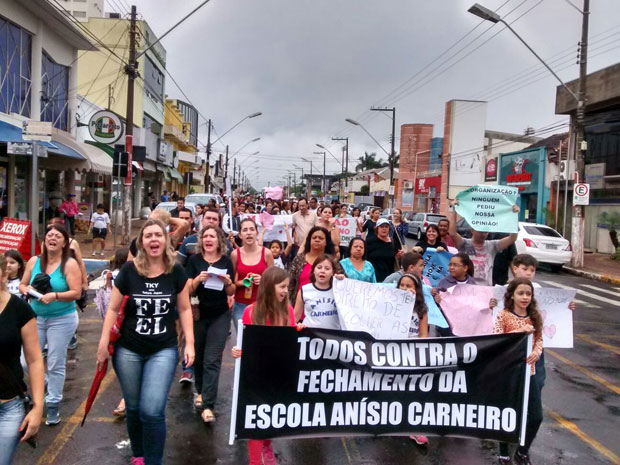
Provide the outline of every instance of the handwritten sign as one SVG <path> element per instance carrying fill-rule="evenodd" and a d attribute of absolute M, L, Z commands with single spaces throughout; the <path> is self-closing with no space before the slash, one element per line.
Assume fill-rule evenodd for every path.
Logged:
<path fill-rule="evenodd" d="M 426 304 L 428 311 L 428 324 L 437 326 L 443 328 L 449 328 L 449 325 L 441 311 L 435 302 L 434 298 L 431 294 L 431 287 L 423 284 L 423 290 L 424 300 Z"/>
<path fill-rule="evenodd" d="M 516 201 L 519 188 L 499 185 L 475 185 L 457 194 L 458 203 L 455 207 L 457 213 L 466 220 L 470 227 L 477 231 L 484 232 L 495 232 L 518 233 L 518 214 L 511 210 Z"/>
<path fill-rule="evenodd" d="M 340 246 L 348 246 L 350 242 L 356 235 L 356 231 L 357 223 L 355 218 L 348 216 L 344 218 L 336 218 L 335 221 L 336 226 L 339 228 L 340 234 Z"/>
<path fill-rule="evenodd" d="M 352 331 L 364 331 L 379 339 L 407 339 L 411 323 L 415 299 L 415 294 L 408 291 L 401 290 L 386 286 L 348 279 L 339 280 L 335 279 L 333 284 L 334 296 L 342 329 Z"/>
<path fill-rule="evenodd" d="M 273 221 L 270 230 L 268 225 L 262 240 L 266 243 L 274 240 L 278 240 L 282 242 L 287 242 L 286 232 L 284 229 L 284 224 L 289 225 L 289 231 L 291 230 L 292 220 L 292 215 L 269 215 L 269 221 Z M 241 214 L 241 219 L 251 218 L 256 224 L 259 235 L 263 228 L 262 214 Z"/>
<path fill-rule="evenodd" d="M 573 313 L 568 307 L 569 303 L 574 300 L 577 291 L 573 289 L 539 288 L 535 288 L 534 295 L 543 318 L 543 337 L 544 347 L 553 348 L 573 348 L 574 344 L 573 337 Z M 498 305 L 494 310 L 494 317 L 504 306 L 504 296 L 507 286 L 495 286 L 495 295 Z"/>
<path fill-rule="evenodd" d="M 424 270 L 423 274 L 430 282 L 431 286 L 436 287 L 440 280 L 448 274 L 448 265 L 452 256 L 452 254 L 446 251 L 442 252 L 437 252 L 435 248 L 429 248 L 426 249 L 423 259 L 424 261 Z"/>
<path fill-rule="evenodd" d="M 449 323 L 453 333 L 457 336 L 469 336 L 493 334 L 493 312 L 489 306 L 490 301 L 495 295 L 495 291 L 494 287 L 488 286 L 481 286 L 465 284 L 450 287 L 446 292 L 440 292 L 442 310 Z"/>
<path fill-rule="evenodd" d="M 265 187 L 264 190 L 264 194 L 266 199 L 270 199 L 274 200 L 279 201 L 283 199 L 283 188 L 280 186 L 274 186 L 272 187 Z"/>

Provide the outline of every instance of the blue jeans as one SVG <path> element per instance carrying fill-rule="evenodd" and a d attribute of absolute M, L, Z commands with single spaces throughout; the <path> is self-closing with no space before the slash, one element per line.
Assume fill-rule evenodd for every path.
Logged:
<path fill-rule="evenodd" d="M 195 384 L 197 392 L 201 394 L 204 407 L 206 408 L 213 409 L 216 402 L 222 358 L 230 328 L 230 313 L 227 311 L 221 315 L 214 318 L 203 319 L 194 322 L 194 331 L 196 355 L 195 360 Z"/>
<path fill-rule="evenodd" d="M 238 324 L 238 320 L 242 319 L 244 311 L 248 304 L 238 303 L 240 302 L 235 302 L 232 309 L 232 322 L 235 333 L 236 334 L 237 334 Z"/>
<path fill-rule="evenodd" d="M 58 403 L 62 400 L 66 371 L 66 362 L 68 346 L 72 337 L 77 329 L 78 325 L 78 315 L 75 311 L 70 314 L 58 317 L 37 317 L 37 325 L 38 335 L 41 349 L 42 351 L 47 343 L 48 348 L 47 359 L 47 372 L 46 376 L 47 384 L 47 391 L 45 399 L 45 403 Z"/>
<path fill-rule="evenodd" d="M 161 465 L 166 437 L 165 410 L 168 396 L 178 361 L 178 351 L 177 346 L 163 349 L 151 355 L 141 355 L 117 345 L 113 358 L 113 365 L 120 383 L 122 392 L 126 403 L 126 410 L 127 428 L 134 457 L 144 457 L 145 465 Z"/>
<path fill-rule="evenodd" d="M 20 438 L 19 428 L 25 415 L 24 403 L 22 398 L 19 397 L 15 399 L 4 403 L 0 403 L 0 465 L 10 465 L 11 463 Z"/>

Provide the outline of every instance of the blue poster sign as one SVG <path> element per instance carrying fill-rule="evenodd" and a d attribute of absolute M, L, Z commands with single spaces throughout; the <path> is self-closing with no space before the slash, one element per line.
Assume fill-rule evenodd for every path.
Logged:
<path fill-rule="evenodd" d="M 449 325 L 443 314 L 437 305 L 431 293 L 431 287 L 427 285 L 423 284 L 423 292 L 424 298 L 428 311 L 428 324 L 437 326 L 443 328 L 449 328 Z"/>
<path fill-rule="evenodd" d="M 423 274 L 429 281 L 432 287 L 436 287 L 439 281 L 447 275 L 448 271 L 448 265 L 453 255 L 449 252 L 445 251 L 441 252 L 437 252 L 435 248 L 431 248 L 427 248 L 423 257 L 424 263 L 424 270 Z"/>

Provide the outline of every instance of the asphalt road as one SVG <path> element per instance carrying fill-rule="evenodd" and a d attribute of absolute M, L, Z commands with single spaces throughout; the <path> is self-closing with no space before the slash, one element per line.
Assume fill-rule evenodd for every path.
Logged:
<path fill-rule="evenodd" d="M 545 287 L 573 287 L 578 289 L 578 307 L 574 320 L 575 348 L 546 350 L 547 381 L 543 391 L 544 422 L 531 450 L 533 463 L 554 465 L 567 464 L 620 464 L 620 356 L 620 317 L 616 307 L 620 297 L 620 288 L 568 275 L 540 271 L 535 279 Z M 42 425 L 36 450 L 20 444 L 15 464 L 42 465 L 58 464 L 67 465 L 84 463 L 114 465 L 128 464 L 131 455 L 124 421 L 113 418 L 112 411 L 120 398 L 120 389 L 112 369 L 105 378 L 99 397 L 84 427 L 80 427 L 83 406 L 94 373 L 95 355 L 101 322 L 91 305 L 84 314 L 80 314 L 79 348 L 71 352 L 64 400 L 61 407 L 62 423 L 54 428 Z M 350 437 L 346 438 L 274 440 L 274 448 L 281 464 L 445 464 L 472 465 L 496 463 L 496 443 L 470 439 L 430 437 L 428 448 L 421 448 L 405 437 L 375 438 Z M 175 382 L 171 391 L 167 414 L 168 431 L 165 462 L 169 464 L 247 464 L 247 449 L 244 441 L 228 447 L 228 440 L 233 374 L 233 361 L 227 348 L 220 383 L 216 425 L 204 426 L 193 409 L 191 389 L 183 387 Z"/>

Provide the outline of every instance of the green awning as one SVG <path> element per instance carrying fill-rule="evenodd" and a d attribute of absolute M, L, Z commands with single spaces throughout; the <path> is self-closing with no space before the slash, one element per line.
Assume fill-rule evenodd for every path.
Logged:
<path fill-rule="evenodd" d="M 171 182 L 171 180 L 172 180 L 168 169 L 166 167 L 163 172 L 163 176 L 164 182 Z"/>
<path fill-rule="evenodd" d="M 113 147 L 109 145 L 93 141 L 86 140 L 85 143 L 96 147 L 107 153 L 110 157 L 114 158 L 114 147 Z"/>
<path fill-rule="evenodd" d="M 184 180 L 183 176 L 181 174 L 176 168 L 172 167 L 173 168 L 169 168 L 169 172 L 171 177 L 176 179 L 180 182 L 183 182 Z"/>

